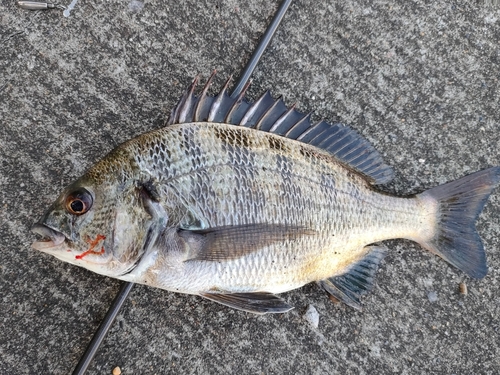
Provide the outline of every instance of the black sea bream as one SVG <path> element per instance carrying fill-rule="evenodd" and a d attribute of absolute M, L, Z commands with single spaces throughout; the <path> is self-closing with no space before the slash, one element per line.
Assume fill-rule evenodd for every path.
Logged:
<path fill-rule="evenodd" d="M 310 118 L 274 99 L 267 93 L 251 104 L 243 95 L 232 99 L 225 88 L 214 98 L 207 94 L 209 81 L 199 96 L 194 95 L 195 81 L 172 112 L 167 126 L 137 137 L 119 146 L 66 189 L 32 230 L 43 237 L 32 246 L 65 261 L 111 277 L 178 292 L 198 295 L 235 308 L 256 313 L 283 312 L 293 308 L 275 294 L 298 288 L 310 282 L 317 282 L 330 294 L 354 308 L 360 308 L 360 296 L 372 287 L 375 273 L 384 253 L 384 246 L 372 244 L 388 239 L 403 238 L 415 241 L 472 277 L 483 278 L 487 272 L 485 253 L 474 224 L 489 195 L 500 180 L 500 167 L 490 168 L 410 197 L 396 197 L 378 191 L 374 186 L 388 182 L 393 173 L 373 147 L 352 129 L 341 124 L 311 123 Z"/>

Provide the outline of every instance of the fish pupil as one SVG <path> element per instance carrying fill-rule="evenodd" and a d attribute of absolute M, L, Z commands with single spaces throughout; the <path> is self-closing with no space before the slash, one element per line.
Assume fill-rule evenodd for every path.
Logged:
<path fill-rule="evenodd" d="M 85 213 L 92 207 L 93 199 L 91 194 L 84 188 L 80 188 L 67 196 L 66 201 L 66 208 L 69 213 L 77 215 L 81 215 Z"/>
<path fill-rule="evenodd" d="M 80 200 L 74 200 L 70 205 L 72 210 L 77 213 L 84 211 L 85 206 L 83 202 Z"/>

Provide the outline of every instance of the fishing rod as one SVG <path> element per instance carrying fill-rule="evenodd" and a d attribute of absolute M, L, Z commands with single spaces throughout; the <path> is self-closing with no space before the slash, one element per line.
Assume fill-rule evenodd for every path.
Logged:
<path fill-rule="evenodd" d="M 133 287 L 134 283 L 124 282 L 105 316 L 75 368 L 72 375 L 84 375 L 116 317 Z M 283 18 L 290 5 L 292 0 L 283 0 L 253 53 L 243 70 L 231 95 L 233 98 L 239 96 L 245 87 L 273 37 Z"/>

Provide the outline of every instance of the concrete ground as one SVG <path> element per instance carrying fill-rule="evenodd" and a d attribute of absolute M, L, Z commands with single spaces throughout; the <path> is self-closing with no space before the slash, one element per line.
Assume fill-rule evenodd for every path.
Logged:
<path fill-rule="evenodd" d="M 18 9 L 13 1 L 2 0 L 0 6 L 0 374 L 70 374 L 119 289 L 120 282 L 65 263 L 29 248 L 35 237 L 29 229 L 64 187 L 117 145 L 137 134 L 160 127 L 193 75 L 219 70 L 215 86 L 241 70 L 279 3 L 275 1 L 87 1 L 78 1 L 68 18 L 59 11 L 33 12 Z M 136 285 L 90 368 L 89 374 L 109 374 L 116 365 L 126 374 L 499 374 L 500 368 L 500 190 L 495 191 L 477 223 L 489 260 L 489 275 L 474 281 L 409 241 L 389 241 L 390 252 L 378 273 L 376 289 L 364 298 L 362 313 L 332 303 L 316 285 L 309 285 L 282 296 L 297 308 L 285 315 L 255 316 L 197 298 Z M 293 3 L 275 39 L 257 69 L 250 95 L 254 97 L 268 88 L 305 111 L 313 110 L 319 118 L 348 123 L 369 139 L 396 171 L 396 179 L 383 190 L 401 195 L 414 193 L 490 166 L 500 165 L 499 144 L 500 108 L 500 8 L 479 2 L 354 0 L 314 2 L 298 0 Z M 303 316 L 309 303 L 319 312 L 319 326 L 315 329 Z M 468 286 L 468 295 L 458 293 L 461 281 Z"/>

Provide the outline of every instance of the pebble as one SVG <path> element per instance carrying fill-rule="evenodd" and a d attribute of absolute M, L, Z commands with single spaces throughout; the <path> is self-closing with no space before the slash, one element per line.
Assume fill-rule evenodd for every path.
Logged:
<path fill-rule="evenodd" d="M 129 3 L 128 7 L 131 12 L 135 12 L 136 13 L 140 12 L 143 8 L 144 7 L 144 3 L 141 1 L 134 0 Z"/>
<path fill-rule="evenodd" d="M 319 322 L 319 314 L 316 309 L 313 305 L 308 305 L 308 307 L 304 315 L 304 317 L 313 327 L 314 328 L 318 328 Z"/>
<path fill-rule="evenodd" d="M 437 292 L 433 291 L 431 291 L 427 293 L 427 296 L 430 302 L 432 303 L 437 301 L 438 299 L 438 297 Z"/>
<path fill-rule="evenodd" d="M 120 367 L 116 366 L 118 367 L 116 367 L 112 370 L 112 374 L 115 375 L 119 375 L 121 374 L 121 370 Z"/>

